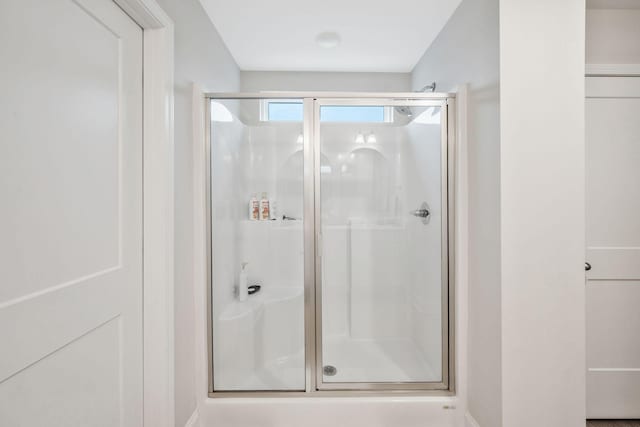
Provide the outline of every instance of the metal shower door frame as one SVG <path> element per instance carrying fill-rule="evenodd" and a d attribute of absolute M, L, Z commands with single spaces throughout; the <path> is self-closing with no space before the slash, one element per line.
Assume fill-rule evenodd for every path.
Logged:
<path fill-rule="evenodd" d="M 270 397 L 349 396 L 428 395 L 449 396 L 455 394 L 455 352 L 454 327 L 455 323 L 454 284 L 454 220 L 455 94 L 447 93 L 371 93 L 349 92 L 260 92 L 256 93 L 210 93 L 205 95 L 206 135 L 205 147 L 207 170 L 207 260 L 208 264 L 207 305 L 207 322 L 209 397 Z M 320 109 L 322 105 L 369 106 L 435 106 L 441 108 L 441 191 L 442 221 L 441 225 L 442 259 L 442 382 L 392 382 L 324 383 L 322 375 L 322 316 L 321 229 L 320 134 Z M 211 100 L 245 100 L 249 99 L 261 100 L 280 99 L 301 99 L 303 103 L 303 194 L 304 272 L 305 390 L 294 391 L 215 391 L 213 385 L 213 370 L 212 251 L 211 232 L 212 228 L 210 183 L 211 175 Z"/>
<path fill-rule="evenodd" d="M 453 274 L 453 266 L 449 264 L 453 259 L 453 252 L 449 253 L 453 240 L 450 236 L 449 223 L 454 224 L 453 218 L 449 219 L 449 213 L 454 211 L 450 208 L 449 189 L 453 176 L 449 174 L 450 144 L 449 107 L 454 98 L 436 99 L 361 98 L 317 98 L 313 100 L 313 144 L 314 162 L 313 166 L 314 178 L 313 183 L 305 183 L 305 193 L 310 192 L 314 193 L 314 232 L 312 240 L 305 234 L 305 242 L 313 240 L 315 254 L 315 277 L 313 288 L 305 282 L 305 293 L 314 291 L 315 330 L 315 391 L 393 391 L 432 390 L 453 391 L 453 359 L 449 344 L 453 344 L 453 317 L 449 315 L 450 309 L 450 293 L 452 297 L 453 283 L 449 276 Z M 322 317 L 322 293 L 323 289 L 321 244 L 322 240 L 321 189 L 320 155 L 321 151 L 321 136 L 320 115 L 322 106 L 437 107 L 441 108 L 441 225 L 441 322 L 442 340 L 441 344 L 442 378 L 439 382 L 324 382 L 322 355 L 323 348 Z"/>

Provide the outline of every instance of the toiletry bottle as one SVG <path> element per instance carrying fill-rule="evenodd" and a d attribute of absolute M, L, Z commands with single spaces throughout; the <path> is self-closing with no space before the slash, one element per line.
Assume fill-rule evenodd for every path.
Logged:
<path fill-rule="evenodd" d="M 276 220 L 278 212 L 277 211 L 277 206 L 278 208 L 277 201 L 274 199 L 270 199 L 269 202 L 270 219 L 272 220 Z"/>
<path fill-rule="evenodd" d="M 259 220 L 260 214 L 260 204 L 255 193 L 250 200 L 249 205 L 249 219 L 252 220 Z"/>
<path fill-rule="evenodd" d="M 246 301 L 248 297 L 248 288 L 247 267 L 248 263 L 244 261 L 241 265 L 241 270 L 239 274 L 238 287 L 238 297 L 239 301 Z"/>
<path fill-rule="evenodd" d="M 262 193 L 262 198 L 260 202 L 260 220 L 268 220 L 270 219 L 270 215 L 269 202 L 266 191 Z"/>

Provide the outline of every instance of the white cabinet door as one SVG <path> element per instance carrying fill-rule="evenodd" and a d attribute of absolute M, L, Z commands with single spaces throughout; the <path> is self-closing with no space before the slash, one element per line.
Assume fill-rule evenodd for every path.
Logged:
<path fill-rule="evenodd" d="M 640 418 L 640 78 L 626 77 L 587 77 L 586 124 L 586 200 L 587 245 L 586 259 L 593 266 L 587 274 L 587 418 Z"/>
<path fill-rule="evenodd" d="M 4 0 L 0 1 L 0 220 L 0 426 L 69 427 L 118 426 L 141 427 L 142 417 L 142 30 L 111 0 Z"/>

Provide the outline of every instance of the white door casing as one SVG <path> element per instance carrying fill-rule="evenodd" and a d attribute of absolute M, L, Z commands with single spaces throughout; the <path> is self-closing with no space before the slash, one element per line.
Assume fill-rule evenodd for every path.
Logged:
<path fill-rule="evenodd" d="M 0 359 L 0 426 L 141 426 L 143 417 L 142 166 L 143 30 L 113 2 L 101 0 L 10 0 L 0 3 L 0 93 L 0 168 L 2 172 L 0 226 L 0 340 L 3 350 Z"/>
<path fill-rule="evenodd" d="M 587 242 L 586 259 L 592 268 L 587 273 L 587 418 L 640 418 L 640 341 L 637 336 L 640 329 L 640 226 L 640 123 L 640 77 L 586 77 L 586 238 Z"/>
<path fill-rule="evenodd" d="M 144 124 L 143 138 L 144 176 L 143 180 L 144 230 L 143 276 L 144 288 L 143 296 L 144 352 L 144 425 L 155 427 L 169 427 L 175 425 L 174 376 L 174 78 L 174 23 L 155 0 L 114 0 L 129 16 L 143 28 L 144 50 L 143 80 L 144 104 L 143 118 Z"/>

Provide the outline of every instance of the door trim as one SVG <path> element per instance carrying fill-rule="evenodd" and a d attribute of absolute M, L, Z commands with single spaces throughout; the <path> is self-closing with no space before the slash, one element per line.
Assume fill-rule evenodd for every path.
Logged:
<path fill-rule="evenodd" d="M 174 149 L 173 78 L 174 68 L 173 48 L 174 23 L 155 0 L 114 0 L 143 30 L 143 338 L 143 380 L 144 426 L 169 427 L 174 425 L 175 415 L 174 383 L 174 213 L 173 177 Z"/>

